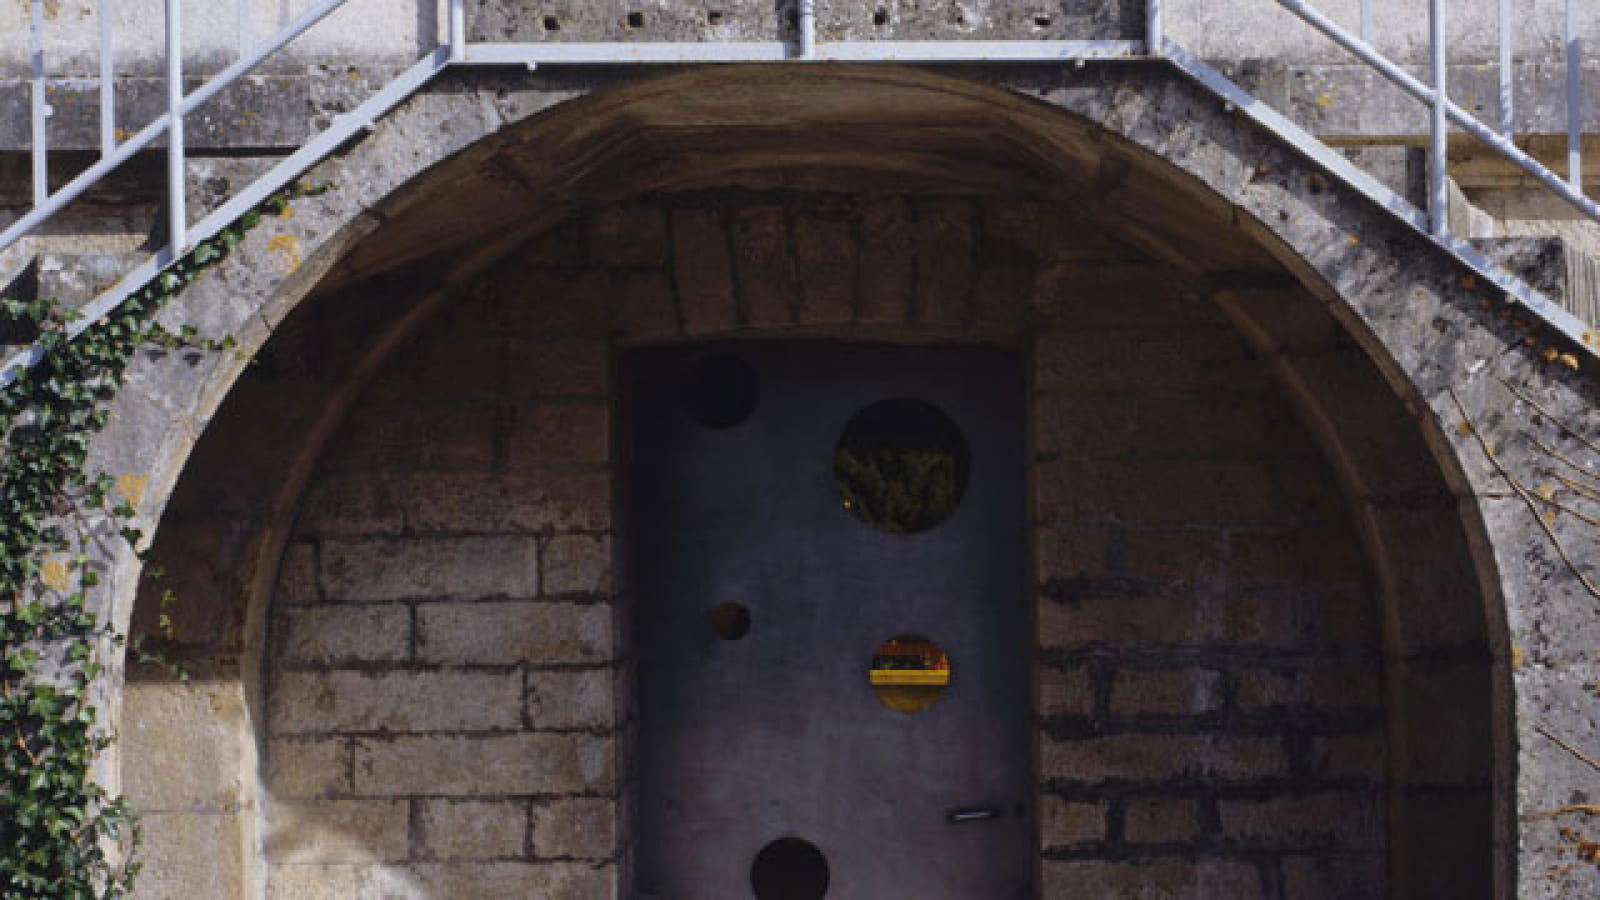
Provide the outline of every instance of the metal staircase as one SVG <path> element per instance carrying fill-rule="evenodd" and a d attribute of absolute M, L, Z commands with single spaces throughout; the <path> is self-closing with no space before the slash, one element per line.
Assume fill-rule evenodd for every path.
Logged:
<path fill-rule="evenodd" d="M 1430 111 L 1428 210 L 1421 209 L 1165 35 L 1165 16 L 1182 15 L 1191 0 L 1147 0 L 1143 40 L 1064 40 L 820 41 L 817 35 L 817 0 L 798 0 L 794 39 L 746 42 L 492 43 L 467 40 L 466 0 L 447 0 L 447 39 L 193 225 L 186 219 L 184 118 L 342 8 L 347 0 L 318 0 L 266 40 L 253 44 L 247 33 L 250 0 L 239 0 L 239 58 L 192 90 L 184 90 L 181 2 L 164 0 L 166 110 L 131 136 L 119 141 L 115 110 L 111 0 L 99 0 L 99 159 L 56 190 L 49 191 L 47 72 L 44 47 L 45 0 L 30 0 L 32 208 L 0 232 L 1 254 L 130 160 L 165 138 L 167 245 L 133 265 L 109 288 L 84 305 L 67 328 L 76 337 L 193 248 L 214 235 L 364 131 L 447 68 L 458 66 L 602 66 L 755 63 L 877 62 L 928 65 L 955 63 L 1073 64 L 1094 60 L 1160 59 L 1168 63 L 1368 197 L 1594 355 L 1600 352 L 1585 322 L 1448 229 L 1446 137 L 1452 124 L 1485 144 L 1590 218 L 1600 223 L 1600 207 L 1581 188 L 1581 49 L 1576 32 L 1576 0 L 1566 0 L 1564 63 L 1567 71 L 1568 155 L 1565 179 L 1520 149 L 1513 136 L 1509 0 L 1499 0 L 1500 124 L 1493 128 L 1448 98 L 1446 81 L 1445 0 L 1427 0 L 1430 22 L 1428 80 L 1417 78 L 1379 52 L 1371 43 L 1372 0 L 1361 0 L 1359 33 L 1347 30 L 1303 0 L 1269 0 L 1299 17 L 1324 37 L 1425 105 Z M 42 357 L 36 344 L 20 350 L 0 364 L 0 385 L 8 384 Z"/>

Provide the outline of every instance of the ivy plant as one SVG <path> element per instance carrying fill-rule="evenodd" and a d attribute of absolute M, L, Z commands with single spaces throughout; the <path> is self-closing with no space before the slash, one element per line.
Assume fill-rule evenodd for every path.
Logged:
<path fill-rule="evenodd" d="M 107 422 L 109 401 L 123 384 L 128 363 L 140 347 L 224 349 L 232 340 L 202 341 L 191 327 L 169 332 L 154 316 L 204 269 L 224 259 L 265 214 L 282 214 L 293 197 L 326 190 L 295 183 L 191 251 L 74 338 L 68 335 L 71 314 L 49 301 L 0 299 L 0 329 L 32 339 L 42 353 L 37 364 L 0 390 L 0 637 L 0 897 L 87 899 L 126 897 L 136 874 L 137 821 L 124 798 L 111 796 L 93 777 L 94 764 L 114 739 L 98 720 L 93 690 L 106 671 L 100 653 L 122 651 L 128 642 L 97 614 L 100 565 L 90 547 L 107 536 L 136 548 L 142 536 L 133 525 L 133 498 L 119 495 L 113 478 L 85 472 L 90 440 Z"/>

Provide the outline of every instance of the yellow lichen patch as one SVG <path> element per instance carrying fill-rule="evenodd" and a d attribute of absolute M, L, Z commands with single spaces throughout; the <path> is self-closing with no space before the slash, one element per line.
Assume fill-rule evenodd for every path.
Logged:
<path fill-rule="evenodd" d="M 1550 485 L 1543 485 L 1535 488 L 1535 493 L 1547 502 L 1553 502 L 1556 492 L 1555 487 Z"/>
<path fill-rule="evenodd" d="M 1520 668 L 1523 664 L 1525 660 L 1524 652 L 1520 646 L 1514 645 L 1511 648 L 1511 658 L 1510 660 L 1512 668 Z"/>
<path fill-rule="evenodd" d="M 1573 371 L 1577 371 L 1580 366 L 1578 359 L 1574 354 L 1568 353 L 1562 353 L 1558 358 L 1560 364 Z"/>
<path fill-rule="evenodd" d="M 125 474 L 118 477 L 115 486 L 115 491 L 117 495 L 131 504 L 137 504 L 141 501 L 148 486 L 149 476 L 141 474 Z"/>
<path fill-rule="evenodd" d="M 71 580 L 67 565 L 59 559 L 52 558 L 45 561 L 40 570 L 40 580 L 46 587 L 59 591 L 66 591 L 70 586 Z"/>
<path fill-rule="evenodd" d="M 1464 419 L 1458 421 L 1456 427 L 1457 433 L 1462 436 L 1467 436 L 1473 433 L 1473 427 L 1472 423 Z"/>
<path fill-rule="evenodd" d="M 1333 97 L 1329 94 L 1322 94 L 1317 97 L 1315 103 L 1322 108 L 1327 108 L 1332 106 L 1335 102 Z"/>
<path fill-rule="evenodd" d="M 279 235 L 270 239 L 267 243 L 267 250 L 270 260 L 279 273 L 285 275 L 291 274 L 298 269 L 301 263 L 297 238 L 292 235 Z"/>

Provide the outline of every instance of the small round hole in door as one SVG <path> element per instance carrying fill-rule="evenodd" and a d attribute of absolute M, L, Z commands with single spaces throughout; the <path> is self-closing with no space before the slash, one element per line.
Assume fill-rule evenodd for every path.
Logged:
<path fill-rule="evenodd" d="M 732 602 L 723 602 L 713 609 L 710 616 L 712 628 L 719 638 L 726 641 L 740 640 L 748 634 L 751 626 L 751 618 L 748 608 L 741 604 Z"/>
<path fill-rule="evenodd" d="M 869 682 L 880 702 L 896 712 L 916 713 L 930 708 L 944 696 L 950 682 L 951 668 L 949 657 L 939 645 L 928 639 L 917 635 L 899 635 L 882 642 L 875 651 L 869 671 Z"/>
<path fill-rule="evenodd" d="M 830 872 L 826 858 L 816 846 L 800 838 L 787 837 L 770 842 L 759 851 L 751 867 L 751 885 L 757 900 L 821 900 L 826 896 L 830 879 Z"/>

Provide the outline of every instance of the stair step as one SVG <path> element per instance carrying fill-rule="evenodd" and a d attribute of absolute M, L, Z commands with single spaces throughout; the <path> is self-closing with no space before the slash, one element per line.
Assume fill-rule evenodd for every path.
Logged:
<path fill-rule="evenodd" d="M 28 301 L 47 298 L 57 301 L 63 309 L 81 309 L 116 282 L 137 263 L 141 256 L 137 254 L 105 253 L 67 254 L 48 252 L 36 254 L 10 273 L 0 288 L 0 297 Z M 0 321 L 0 359 L 9 359 L 37 337 L 36 329 L 5 319 Z"/>
<path fill-rule="evenodd" d="M 143 258 L 141 254 L 97 253 L 73 254 L 45 253 L 38 256 L 38 296 L 53 299 L 69 310 L 81 308 L 114 284 Z"/>
<path fill-rule="evenodd" d="M 1600 321 L 1600 260 L 1575 248 L 1561 236 L 1543 237 L 1512 237 L 1478 238 L 1471 241 L 1474 247 L 1582 320 L 1593 325 Z"/>

